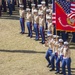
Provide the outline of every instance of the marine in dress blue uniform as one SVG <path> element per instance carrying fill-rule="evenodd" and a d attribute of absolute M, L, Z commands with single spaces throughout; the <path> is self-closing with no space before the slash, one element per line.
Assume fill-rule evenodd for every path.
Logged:
<path fill-rule="evenodd" d="M 31 10 L 32 20 L 33 32 L 34 30 L 34 16 L 35 4 L 31 4 L 32 8 Z"/>
<path fill-rule="evenodd" d="M 69 47 L 69 43 L 68 42 L 64 42 L 64 44 L 63 54 L 62 67 L 62 74 L 65 75 L 66 75 L 66 70 L 65 66 L 67 66 L 68 71 L 68 75 L 72 75 L 71 72 L 71 59 L 70 55 L 71 53 Z"/>
<path fill-rule="evenodd" d="M 51 57 L 53 50 L 52 52 L 52 47 L 53 35 L 52 34 L 48 34 L 47 36 L 47 40 L 45 42 L 45 46 L 49 48 L 48 49 L 46 53 L 46 56 L 45 57 L 48 62 L 47 68 L 48 67 L 52 66 L 51 65 L 51 61 L 50 57 Z"/>
<path fill-rule="evenodd" d="M 8 0 L 7 2 L 8 2 L 9 14 L 12 15 L 12 9 L 13 11 L 12 6 L 12 0 Z"/>
<path fill-rule="evenodd" d="M 50 71 L 54 71 L 55 70 L 55 66 L 54 62 L 55 64 L 55 59 L 57 59 L 57 55 L 56 50 L 57 52 L 56 48 L 58 47 L 55 46 L 57 42 L 58 36 L 57 35 L 53 35 L 52 48 L 53 51 L 51 57 L 51 67 Z"/>
<path fill-rule="evenodd" d="M 74 42 L 75 44 L 75 32 L 73 32 L 72 35 L 73 35 L 72 42 Z"/>
<path fill-rule="evenodd" d="M 2 0 L 3 8 L 4 9 L 3 12 L 6 12 L 7 10 L 6 4 L 6 0 Z"/>
<path fill-rule="evenodd" d="M 35 8 L 34 13 L 34 31 L 36 36 L 35 37 L 36 42 L 38 39 L 39 41 L 39 19 L 38 12 Z"/>
<path fill-rule="evenodd" d="M 60 72 L 60 60 L 62 63 L 63 57 L 63 46 L 64 48 L 63 44 L 63 40 L 61 39 L 59 39 L 59 46 L 57 52 L 58 50 L 58 56 L 56 62 L 56 73 L 55 74 L 61 73 Z"/>
<path fill-rule="evenodd" d="M 2 0 L 0 0 L 0 18 L 1 16 L 1 10 L 2 4 Z"/>
<path fill-rule="evenodd" d="M 50 14 L 49 16 L 50 10 L 48 8 L 46 11 L 46 29 L 48 29 L 48 24 L 47 17 L 50 16 Z"/>
<path fill-rule="evenodd" d="M 37 0 L 34 0 L 35 7 L 37 8 L 37 2 L 38 4 Z"/>
<path fill-rule="evenodd" d="M 38 4 L 41 4 L 41 1 L 43 0 L 38 0 Z"/>
<path fill-rule="evenodd" d="M 15 11 L 15 0 L 12 0 L 12 10 Z"/>
<path fill-rule="evenodd" d="M 61 34 L 63 41 L 68 41 L 68 32 L 64 31 L 61 31 Z"/>
<path fill-rule="evenodd" d="M 24 9 L 26 10 L 26 2 L 27 4 L 26 0 L 23 0 Z"/>
<path fill-rule="evenodd" d="M 44 25 L 45 23 L 42 11 L 40 14 L 39 21 L 39 29 L 42 40 L 41 43 L 44 44 L 45 42 L 45 36 Z"/>
<path fill-rule="evenodd" d="M 54 27 L 52 23 L 50 22 L 52 21 L 51 17 L 48 16 L 47 19 L 48 25 L 47 34 L 54 34 Z"/>
<path fill-rule="evenodd" d="M 20 5 L 19 8 L 20 8 L 19 11 L 20 16 L 20 20 L 21 32 L 19 33 L 24 34 L 25 32 L 25 26 L 24 21 L 25 23 L 24 19 L 25 21 L 25 11 L 23 10 L 24 6 L 22 5 Z"/>
<path fill-rule="evenodd" d="M 32 16 L 29 8 L 27 8 L 26 10 L 27 12 L 27 16 L 26 14 L 27 19 L 27 23 L 28 33 L 28 37 L 32 38 Z"/>

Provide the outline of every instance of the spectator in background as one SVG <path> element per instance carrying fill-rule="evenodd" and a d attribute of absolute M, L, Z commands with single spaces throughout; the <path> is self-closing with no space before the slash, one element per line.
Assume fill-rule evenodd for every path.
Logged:
<path fill-rule="evenodd" d="M 46 4 L 47 7 L 48 5 L 48 0 L 45 0 Z"/>
<path fill-rule="evenodd" d="M 6 0 L 2 0 L 3 10 L 4 8 L 3 12 L 6 12 L 7 11 L 6 6 Z"/>
<path fill-rule="evenodd" d="M 12 10 L 15 11 L 15 0 L 12 0 Z"/>
<path fill-rule="evenodd" d="M 35 7 L 37 8 L 37 4 L 38 4 L 37 0 L 34 0 Z"/>
<path fill-rule="evenodd" d="M 32 38 L 32 16 L 29 8 L 26 9 L 27 13 L 26 16 L 27 20 L 26 24 L 27 24 L 28 33 L 28 37 Z"/>
<path fill-rule="evenodd" d="M 25 26 L 24 21 L 25 23 L 24 19 L 25 21 L 25 12 L 23 8 L 25 7 L 22 5 L 20 5 L 19 8 L 20 8 L 19 11 L 20 16 L 20 20 L 21 32 L 19 33 L 24 34 L 25 32 Z"/>
<path fill-rule="evenodd" d="M 24 9 L 26 10 L 26 2 L 27 4 L 26 0 L 23 0 Z"/>
<path fill-rule="evenodd" d="M 2 4 L 2 0 L 0 0 L 0 18 L 1 16 L 1 10 Z"/>
<path fill-rule="evenodd" d="M 12 15 L 12 0 L 7 0 L 8 4 L 9 12 L 10 15 Z"/>
<path fill-rule="evenodd" d="M 16 6 L 17 3 L 16 0 L 14 0 Z"/>
<path fill-rule="evenodd" d="M 41 1 L 43 0 L 38 0 L 38 4 L 41 4 Z"/>
<path fill-rule="evenodd" d="M 73 38 L 72 37 L 72 42 L 75 43 L 75 32 L 72 32 Z"/>
<path fill-rule="evenodd" d="M 49 3 L 52 4 L 52 0 L 48 0 Z"/>
<path fill-rule="evenodd" d="M 28 5 L 31 10 L 31 8 L 32 0 L 28 0 Z"/>

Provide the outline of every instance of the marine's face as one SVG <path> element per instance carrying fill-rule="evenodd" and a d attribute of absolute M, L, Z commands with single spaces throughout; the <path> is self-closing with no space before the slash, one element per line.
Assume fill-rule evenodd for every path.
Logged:
<path fill-rule="evenodd" d="M 35 7 L 36 6 L 31 7 L 34 9 Z"/>
<path fill-rule="evenodd" d="M 60 46 L 64 45 L 63 44 L 63 42 L 59 42 Z"/>
<path fill-rule="evenodd" d="M 65 48 L 69 47 L 67 46 L 69 45 L 64 45 Z"/>
<path fill-rule="evenodd" d="M 42 10 L 42 6 L 38 9 Z"/>
<path fill-rule="evenodd" d="M 40 19 L 41 18 L 44 16 L 40 15 Z"/>
<path fill-rule="evenodd" d="M 51 22 L 51 19 L 46 20 L 49 22 Z"/>
<path fill-rule="evenodd" d="M 50 9 L 52 9 L 52 6 L 49 6 Z"/>
<path fill-rule="evenodd" d="M 24 8 L 20 7 L 20 11 L 21 10 Z"/>
<path fill-rule="evenodd" d="M 56 38 L 56 41 L 60 40 L 58 39 L 60 38 Z"/>
<path fill-rule="evenodd" d="M 51 37 L 53 36 L 49 36 L 49 39 L 53 38 Z"/>
<path fill-rule="evenodd" d="M 42 4 L 43 7 L 45 7 L 45 4 Z"/>
<path fill-rule="evenodd" d="M 27 12 L 30 13 L 30 11 Z"/>
<path fill-rule="evenodd" d="M 56 41 L 56 38 L 54 38 L 54 41 Z"/>
<path fill-rule="evenodd" d="M 37 15 L 39 13 L 36 12 L 33 14 Z"/>

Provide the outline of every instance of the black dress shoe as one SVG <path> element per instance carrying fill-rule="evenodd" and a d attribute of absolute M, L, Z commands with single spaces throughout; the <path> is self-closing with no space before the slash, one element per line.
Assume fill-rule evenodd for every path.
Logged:
<path fill-rule="evenodd" d="M 58 73 L 61 74 L 63 74 L 63 72 Z"/>
<path fill-rule="evenodd" d="M 55 72 L 55 74 L 58 74 L 60 72 Z"/>
<path fill-rule="evenodd" d="M 25 32 L 20 32 L 20 34 L 25 34 Z"/>
<path fill-rule="evenodd" d="M 50 69 L 50 71 L 54 71 L 56 69 Z"/>
<path fill-rule="evenodd" d="M 25 34 L 25 32 L 22 32 L 22 34 Z"/>
<path fill-rule="evenodd" d="M 31 37 L 29 35 L 26 37 Z"/>
<path fill-rule="evenodd" d="M 49 68 L 53 67 L 51 66 L 50 64 Z"/>
<path fill-rule="evenodd" d="M 35 41 L 38 41 L 40 39 L 35 39 Z"/>
<path fill-rule="evenodd" d="M 32 38 L 32 36 L 29 37 Z"/>
<path fill-rule="evenodd" d="M 50 64 L 48 64 L 47 67 L 50 67 Z"/>
<path fill-rule="evenodd" d="M 41 44 L 45 44 L 45 42 L 40 42 Z"/>
<path fill-rule="evenodd" d="M 42 44 L 45 44 L 45 42 L 42 42 Z"/>
<path fill-rule="evenodd" d="M 22 34 L 22 32 L 19 33 Z"/>

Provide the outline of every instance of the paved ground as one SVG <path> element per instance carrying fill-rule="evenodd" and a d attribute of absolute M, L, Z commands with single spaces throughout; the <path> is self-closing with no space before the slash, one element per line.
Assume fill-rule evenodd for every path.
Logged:
<path fill-rule="evenodd" d="M 1 19 L 0 17 L 0 75 L 56 75 L 54 74 L 55 72 L 56 71 L 51 72 L 50 73 L 49 68 L 46 67 L 47 63 L 47 61 L 45 59 L 45 53 L 47 49 L 48 48 L 44 47 L 45 46 L 39 43 L 41 41 L 37 41 L 37 42 L 34 40 L 34 36 L 31 40 L 31 38 L 27 37 L 27 34 L 22 35 L 18 33 L 20 32 L 19 17 L 17 13 L 15 11 L 13 16 L 10 16 L 5 13 L 2 13 L 5 15 L 3 15 Z M 75 44 L 71 44 L 70 46 L 71 50 L 72 64 L 72 75 L 75 75 L 75 49 L 74 51 L 75 47 L 74 48 Z M 26 29 L 26 34 L 27 32 L 27 27 Z"/>

